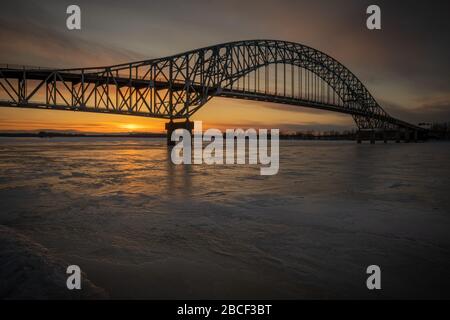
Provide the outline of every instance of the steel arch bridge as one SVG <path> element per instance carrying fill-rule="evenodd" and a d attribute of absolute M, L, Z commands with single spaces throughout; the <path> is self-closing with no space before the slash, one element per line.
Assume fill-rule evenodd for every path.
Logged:
<path fill-rule="evenodd" d="M 0 68 L 0 106 L 53 109 L 133 115 L 169 119 L 188 119 L 214 96 L 272 102 L 327 110 L 351 115 L 359 129 L 403 129 L 422 130 L 422 128 L 389 116 L 377 102 L 362 83 L 350 70 L 333 58 L 323 52 L 301 44 L 275 40 L 251 40 L 225 43 L 198 49 L 167 57 L 103 67 L 71 69 L 58 69 L 6 66 Z"/>

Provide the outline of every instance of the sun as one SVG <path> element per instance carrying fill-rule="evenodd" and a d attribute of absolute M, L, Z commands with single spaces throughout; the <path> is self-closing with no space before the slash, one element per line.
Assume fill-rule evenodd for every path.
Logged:
<path fill-rule="evenodd" d="M 139 130 L 137 129 L 142 129 L 142 126 L 141 125 L 130 123 L 126 123 L 128 124 L 123 124 L 122 123 L 121 128 L 126 129 L 130 131 Z"/>

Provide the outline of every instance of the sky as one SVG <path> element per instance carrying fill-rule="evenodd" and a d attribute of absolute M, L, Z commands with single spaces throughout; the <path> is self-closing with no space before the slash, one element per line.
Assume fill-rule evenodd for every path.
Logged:
<path fill-rule="evenodd" d="M 100 66 L 160 57 L 214 44 L 244 39 L 276 39 L 302 43 L 327 53 L 345 65 L 361 80 L 384 109 L 393 116 L 413 123 L 424 122 L 450 121 L 450 20 L 450 1 L 387 1 L 343 0 L 339 1 L 271 0 L 209 0 L 132 0 L 124 1 L 46 0 L 32 1 L 2 1 L 0 15 L 0 64 L 11 64 L 65 68 Z M 353 120 L 347 115 L 290 106 L 238 100 L 214 98 L 195 115 L 194 120 L 203 120 L 206 127 L 228 128 L 241 127 L 267 127 L 285 130 L 321 130 L 354 128 Z M 164 121 L 139 117 L 11 108 L 0 108 L 0 131 L 23 130 L 67 130 L 93 132 L 163 131 Z M 66 7 L 75 3 L 81 7 L 81 30 L 71 31 L 66 28 Z M 382 29 L 374 31 L 366 29 L 366 8 L 372 4 L 380 5 Z"/>

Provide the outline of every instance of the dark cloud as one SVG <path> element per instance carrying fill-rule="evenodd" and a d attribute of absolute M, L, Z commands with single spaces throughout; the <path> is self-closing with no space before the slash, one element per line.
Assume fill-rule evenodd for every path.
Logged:
<path fill-rule="evenodd" d="M 11 27 L 0 22 L 0 38 L 12 37 L 15 39 L 2 44 L 0 52 L 0 60 L 2 64 L 13 64 L 33 66 L 66 68 L 71 67 L 89 67 L 103 65 L 108 65 L 135 60 L 142 59 L 142 56 L 130 50 L 120 48 L 113 45 L 104 44 L 75 37 L 65 39 L 64 35 L 56 31 L 48 30 L 36 25 L 32 30 L 27 30 L 21 27 Z"/>
<path fill-rule="evenodd" d="M 8 6 L 0 13 L 0 38 L 5 40 L 0 43 L 0 62 L 4 64 L 8 63 L 13 64 L 55 67 L 76 67 L 106 65 L 144 58 L 126 47 L 121 47 L 119 43 L 113 44 L 107 42 L 97 41 L 79 32 L 70 32 L 65 27 L 65 6 L 61 7 L 63 13 L 58 16 L 55 12 L 47 10 L 43 7 L 37 5 L 32 1 L 26 3 L 18 0 L 16 6 Z"/>
<path fill-rule="evenodd" d="M 391 115 L 409 122 L 417 124 L 423 122 L 446 122 L 450 120 L 450 99 L 446 101 L 431 103 L 426 103 L 418 107 L 414 108 L 406 108 L 397 104 L 390 102 L 384 102 L 384 105 Z"/>

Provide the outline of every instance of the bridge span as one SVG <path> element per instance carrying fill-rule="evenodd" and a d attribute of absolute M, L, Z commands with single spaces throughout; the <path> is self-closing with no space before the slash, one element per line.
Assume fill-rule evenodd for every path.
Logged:
<path fill-rule="evenodd" d="M 388 132 L 396 132 L 396 141 L 400 134 L 417 137 L 424 129 L 391 116 L 381 107 L 358 78 L 342 64 L 323 52 L 301 44 L 276 40 L 249 40 L 220 44 L 165 57 L 103 67 L 68 69 L 58 69 L 31 67 L 0 66 L 0 106 L 9 107 L 35 108 L 120 114 L 168 119 L 167 133 L 178 127 L 190 128 L 189 118 L 214 97 L 264 101 L 320 109 L 348 114 L 354 119 L 359 132 L 369 134 L 367 138 L 373 142 L 377 133 L 382 132 L 386 141 Z"/>

